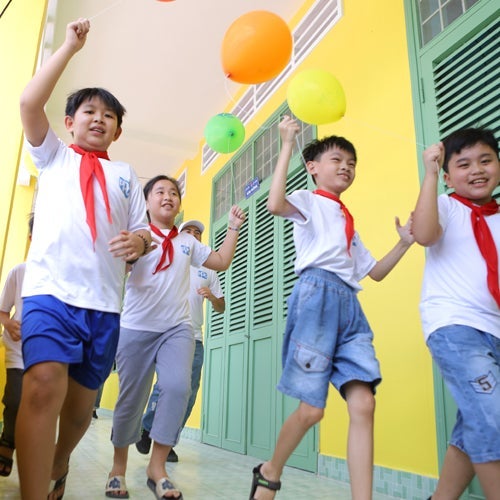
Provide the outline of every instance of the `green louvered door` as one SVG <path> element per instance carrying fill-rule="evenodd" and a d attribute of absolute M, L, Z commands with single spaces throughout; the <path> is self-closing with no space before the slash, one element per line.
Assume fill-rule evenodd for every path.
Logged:
<path fill-rule="evenodd" d="M 267 190 L 254 198 L 255 233 L 253 239 L 253 265 L 250 272 L 253 294 L 253 306 L 250 312 L 248 413 L 247 453 L 265 460 L 271 457 L 280 428 L 285 419 L 298 406 L 298 400 L 282 396 L 275 388 L 281 374 L 281 351 L 287 311 L 286 299 L 290 294 L 296 279 L 293 269 L 295 251 L 293 241 L 292 224 L 279 217 L 274 217 L 266 210 Z M 286 464 L 312 471 L 317 471 L 316 429 L 311 429 Z M 300 166 L 288 180 L 287 192 L 307 188 L 307 177 Z"/>
<path fill-rule="evenodd" d="M 225 373 L 225 344 L 226 340 L 224 334 L 225 314 L 214 314 L 211 309 L 207 307 L 205 315 L 207 327 L 205 331 L 205 349 L 204 372 L 202 394 L 203 398 L 202 435 L 203 442 L 220 447 L 222 446 L 223 395 L 223 389 Z M 216 234 L 214 247 L 218 249 L 225 236 L 225 230 L 219 230 Z M 223 292 L 227 290 L 227 273 L 218 273 Z M 230 311 L 226 292 L 226 311 Z"/>
<path fill-rule="evenodd" d="M 421 119 L 421 125 L 417 124 L 420 157 L 424 145 L 432 144 L 458 128 L 483 126 L 493 130 L 498 138 L 500 134 L 500 12 L 498 0 L 481 0 L 426 46 L 417 50 L 417 68 L 420 92 L 416 113 Z M 438 372 L 436 367 L 434 373 L 439 462 L 442 463 L 452 429 L 455 421 L 456 407 Z M 464 498 L 477 499 L 484 498 L 476 478 Z"/>
<path fill-rule="evenodd" d="M 276 231 L 274 217 L 266 210 L 267 193 L 258 192 L 253 199 L 255 229 L 253 241 L 254 245 L 254 257 L 250 278 L 253 291 L 252 307 L 249 312 L 251 317 L 251 327 L 249 331 L 249 389 L 248 394 L 249 404 L 247 437 L 248 441 L 248 454 L 264 459 L 269 458 L 274 447 L 276 436 L 277 361 L 278 357 L 277 312 L 277 297 L 279 293 L 279 276 L 281 272 L 277 259 L 280 252 L 280 238 Z"/>
<path fill-rule="evenodd" d="M 278 227 L 277 231 L 282 241 L 279 265 L 283 273 L 280 277 L 280 288 L 283 292 L 279 297 L 278 319 L 280 323 L 278 349 L 281 353 L 287 313 L 287 299 L 291 292 L 296 279 L 294 269 L 295 249 L 293 239 L 293 224 L 280 218 L 274 218 Z M 309 430 L 286 464 L 317 473 L 318 435 L 318 427 L 316 426 Z M 277 419 L 281 426 L 291 412 L 297 408 L 298 400 L 286 397 L 279 393 Z M 308 189 L 307 179 L 300 161 L 300 166 L 294 175 L 290 176 L 287 182 L 287 192 L 292 192 L 298 189 Z M 278 379 L 281 372 L 281 364 L 278 368 Z"/>
<path fill-rule="evenodd" d="M 229 450 L 254 456 L 264 460 L 270 458 L 283 421 L 297 405 L 297 401 L 282 396 L 275 388 L 281 372 L 281 349 L 286 317 L 286 300 L 296 278 L 293 272 L 294 249 L 291 223 L 270 214 L 266 208 L 270 179 L 267 179 L 254 196 L 239 205 L 247 211 L 247 220 L 241 232 L 235 257 L 229 271 L 219 275 L 225 291 L 226 311 L 224 315 L 209 315 L 206 344 L 206 358 L 203 399 L 203 441 Z M 312 429 L 287 464 L 311 471 L 317 470 L 316 429 Z M 289 180 L 289 190 L 307 188 L 307 177 L 297 161 L 295 173 Z M 223 241 L 226 225 L 222 223 L 220 231 L 216 231 L 215 248 Z"/>
<path fill-rule="evenodd" d="M 222 315 L 209 313 L 209 317 L 206 341 L 206 357 L 204 389 L 203 441 L 239 453 L 246 453 L 246 398 L 248 378 L 247 360 L 249 317 L 248 313 L 250 294 L 247 279 L 250 263 L 248 258 L 249 236 L 249 222 L 243 225 L 240 231 L 236 252 L 230 269 L 224 273 L 219 273 L 226 300 L 226 312 Z M 214 248 L 219 248 L 227 232 L 227 225 L 225 221 L 216 232 Z M 248 207 L 241 202 L 240 206 L 248 213 Z"/>

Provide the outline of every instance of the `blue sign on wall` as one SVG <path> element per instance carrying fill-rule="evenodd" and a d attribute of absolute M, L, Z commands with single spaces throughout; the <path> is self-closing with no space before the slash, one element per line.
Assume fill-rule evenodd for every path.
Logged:
<path fill-rule="evenodd" d="M 245 193 L 245 198 L 247 199 L 257 191 L 260 189 L 260 181 L 258 177 L 255 177 L 245 185 L 244 191 Z"/>

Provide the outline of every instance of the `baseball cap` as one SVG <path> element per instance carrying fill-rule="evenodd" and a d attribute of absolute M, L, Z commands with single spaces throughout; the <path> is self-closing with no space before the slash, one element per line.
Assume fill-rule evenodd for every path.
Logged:
<path fill-rule="evenodd" d="M 205 228 L 203 224 L 200 221 L 196 220 L 190 220 L 183 222 L 179 227 L 179 232 L 181 232 L 185 227 L 189 226 L 193 226 L 199 229 L 201 233 L 203 233 Z"/>

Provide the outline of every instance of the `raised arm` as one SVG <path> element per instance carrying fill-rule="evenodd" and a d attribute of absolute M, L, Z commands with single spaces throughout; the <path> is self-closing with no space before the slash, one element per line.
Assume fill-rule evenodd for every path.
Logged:
<path fill-rule="evenodd" d="M 395 218 L 396 229 L 400 237 L 399 241 L 396 244 L 383 258 L 378 261 L 368 274 L 373 280 L 380 281 L 385 278 L 401 259 L 406 252 L 414 242 L 414 238 L 412 234 L 412 216 L 411 214 L 405 226 L 401 226 L 400 221 L 398 217 Z"/>
<path fill-rule="evenodd" d="M 442 235 L 442 229 L 439 223 L 438 205 L 437 198 L 439 171 L 443 163 L 444 155 L 444 147 L 442 143 L 438 143 L 426 149 L 423 154 L 423 158 L 425 169 L 425 173 L 416 206 L 414 211 L 412 231 L 416 242 L 424 246 L 429 246 L 435 243 Z"/>
<path fill-rule="evenodd" d="M 246 218 L 244 211 L 235 204 L 231 209 L 229 215 L 228 229 L 224 240 L 218 250 L 211 252 L 207 259 L 203 265 L 208 268 L 217 271 L 225 271 L 230 265 L 234 256 L 239 232 L 239 229 L 244 222 Z"/>
<path fill-rule="evenodd" d="M 296 121 L 285 115 L 279 125 L 279 129 L 282 141 L 282 146 L 273 175 L 267 203 L 267 208 L 272 215 L 287 216 L 291 215 L 298 210 L 286 200 L 286 183 L 289 164 L 293 151 L 295 139 L 300 129 Z"/>
<path fill-rule="evenodd" d="M 59 49 L 52 55 L 26 86 L 21 96 L 20 103 L 21 119 L 27 140 L 34 146 L 39 146 L 45 138 L 49 127 L 49 123 L 44 108 L 56 84 L 72 56 L 82 48 L 85 43 L 87 34 L 90 28 L 89 20 L 80 19 L 67 25 L 66 32 L 66 39 Z"/>

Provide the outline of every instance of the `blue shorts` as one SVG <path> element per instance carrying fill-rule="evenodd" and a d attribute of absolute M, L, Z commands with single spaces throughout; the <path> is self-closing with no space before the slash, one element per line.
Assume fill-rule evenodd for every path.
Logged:
<path fill-rule="evenodd" d="M 78 308 L 67 304 L 50 295 L 40 295 L 23 298 L 22 331 L 22 346 L 25 371 L 35 364 L 46 362 L 56 362 L 68 364 L 68 373 L 75 381 L 91 390 L 97 389 L 108 377 L 114 361 L 119 335 L 120 314 Z"/>
<path fill-rule="evenodd" d="M 300 276 L 288 300 L 288 315 L 283 347 L 283 372 L 277 388 L 285 394 L 318 408 L 325 408 L 330 381 L 344 398 L 343 388 L 347 382 L 356 380 L 370 384 L 374 393 L 376 385 L 381 381 L 380 370 L 372 342 L 373 334 L 359 303 L 355 290 L 333 273 L 319 269 L 306 269 Z"/>
<path fill-rule="evenodd" d="M 427 343 L 433 358 L 439 367 L 442 376 L 458 407 L 457 418 L 450 440 L 451 444 L 467 454 L 473 463 L 482 463 L 500 460 L 500 339 L 488 333 L 464 325 L 450 325 L 436 330 L 428 338 Z"/>

